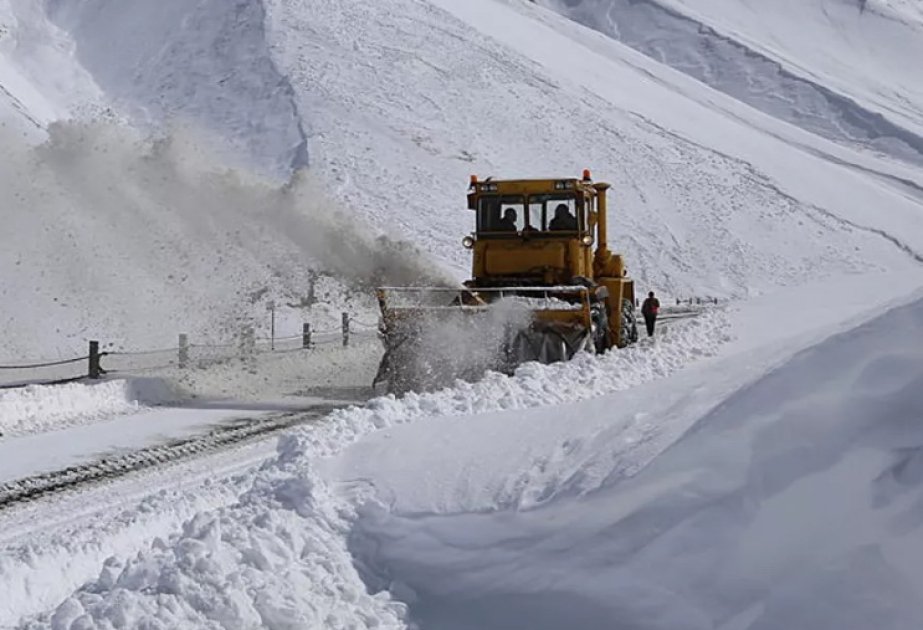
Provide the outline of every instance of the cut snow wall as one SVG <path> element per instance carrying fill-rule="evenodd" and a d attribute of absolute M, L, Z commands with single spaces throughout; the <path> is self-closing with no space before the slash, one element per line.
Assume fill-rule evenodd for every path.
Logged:
<path fill-rule="evenodd" d="M 254 166 L 267 173 L 284 177 L 308 162 L 307 139 L 288 79 L 277 70 L 264 34 L 265 8 L 260 0 L 164 0 L 156 2 L 145 0 L 49 0 L 47 7 L 50 17 L 74 38 L 78 58 L 112 100 L 124 107 L 136 121 L 158 123 L 174 118 L 185 119 L 216 134 L 232 139 Z"/>

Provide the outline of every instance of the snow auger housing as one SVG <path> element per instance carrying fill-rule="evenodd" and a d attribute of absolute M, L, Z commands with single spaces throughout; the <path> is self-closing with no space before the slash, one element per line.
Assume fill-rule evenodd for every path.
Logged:
<path fill-rule="evenodd" d="M 637 342 L 634 283 L 627 275 L 622 255 L 610 253 L 607 243 L 607 192 L 611 185 L 592 181 L 589 170 L 581 178 L 526 180 L 480 180 L 472 175 L 468 192 L 468 208 L 475 213 L 476 231 L 463 239 L 463 245 L 472 251 L 472 278 L 457 289 L 384 287 L 378 290 L 385 355 L 375 380 L 388 382 L 388 390 L 396 392 L 435 386 L 453 378 L 477 378 L 487 368 L 509 373 L 518 365 L 532 360 L 544 363 L 571 359 L 580 351 L 600 352 Z"/>

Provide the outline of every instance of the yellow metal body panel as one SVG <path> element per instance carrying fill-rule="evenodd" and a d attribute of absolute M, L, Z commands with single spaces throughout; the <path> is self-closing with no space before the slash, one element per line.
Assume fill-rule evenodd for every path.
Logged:
<path fill-rule="evenodd" d="M 609 295 L 608 300 L 610 307 L 609 311 L 610 345 L 615 346 L 619 345 L 620 331 L 622 323 L 622 314 L 621 309 L 622 301 L 625 300 L 633 304 L 635 300 L 633 280 L 628 279 L 624 277 L 602 277 L 595 280 L 607 289 Z"/>
<path fill-rule="evenodd" d="M 568 284 L 576 277 L 584 278 L 604 287 L 608 291 L 607 310 L 609 315 L 610 347 L 619 344 L 623 299 L 634 304 L 634 282 L 627 277 L 623 256 L 609 252 L 607 241 L 607 194 L 610 184 L 593 182 L 587 178 L 500 180 L 472 180 L 468 196 L 468 205 L 471 210 L 478 210 L 480 200 L 485 197 L 506 197 L 521 196 L 525 199 L 543 195 L 571 195 L 583 217 L 582 229 L 565 235 L 543 233 L 536 237 L 526 231 L 506 233 L 489 232 L 478 234 L 473 245 L 472 276 L 474 285 L 488 285 L 510 279 L 547 285 Z M 586 315 L 575 318 L 573 314 L 581 311 L 545 311 L 539 317 L 544 320 L 572 321 L 589 326 L 590 316 L 588 307 Z"/>
<path fill-rule="evenodd" d="M 593 277 L 593 249 L 576 239 L 550 239 L 544 238 L 535 240 L 503 239 L 479 240 L 474 247 L 472 274 L 474 278 L 505 277 L 529 275 L 545 278 L 544 283 L 560 283 L 569 281 L 574 276 Z"/>

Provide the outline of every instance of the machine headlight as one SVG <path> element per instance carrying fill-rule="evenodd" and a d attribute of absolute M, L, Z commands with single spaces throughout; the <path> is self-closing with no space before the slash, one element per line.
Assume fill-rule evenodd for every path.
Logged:
<path fill-rule="evenodd" d="M 475 239 L 471 236 L 466 236 L 465 238 L 464 236 L 462 243 L 465 248 L 469 249 L 473 248 L 475 241 Z"/>
<path fill-rule="evenodd" d="M 588 247 L 593 245 L 594 241 L 594 239 L 592 235 L 585 235 L 582 239 L 582 243 Z"/>

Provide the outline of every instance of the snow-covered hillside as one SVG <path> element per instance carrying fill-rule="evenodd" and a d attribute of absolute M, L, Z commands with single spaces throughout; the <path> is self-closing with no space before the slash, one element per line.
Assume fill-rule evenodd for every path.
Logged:
<path fill-rule="evenodd" d="M 169 119 L 174 127 L 165 144 L 150 147 L 123 130 L 63 126 L 36 150 L 11 136 L 4 168 L 7 212 L 17 218 L 2 235 L 4 268 L 17 270 L 3 282 L 6 325 L 5 356 L 52 356 L 82 347 L 88 335 L 144 346 L 171 344 L 181 330 L 200 337 L 265 311 L 265 303 L 249 304 L 247 295 L 288 296 L 306 292 L 305 268 L 324 255 L 298 234 L 329 234 L 327 216 L 340 217 L 357 229 L 339 241 L 371 241 L 361 234 L 386 232 L 430 251 L 456 279 L 465 275 L 466 254 L 457 241 L 471 228 L 471 217 L 461 209 L 467 175 L 522 176 L 578 173 L 584 166 L 615 185 L 613 247 L 626 252 L 632 270 L 644 286 L 670 293 L 742 296 L 815 278 L 913 265 L 923 247 L 923 223 L 915 169 L 823 140 L 758 112 L 626 47 L 527 2 L 316 2 L 306 6 L 284 2 L 184 3 L 104 2 L 46 3 L 47 16 L 33 3 L 11 0 L 3 7 L 5 22 L 44 29 L 31 39 L 8 30 L 2 63 L 29 81 L 2 83 L 27 112 L 51 101 L 58 116 L 81 118 L 84 111 L 59 95 L 88 104 L 103 100 L 117 118 L 127 118 L 145 129 Z M 312 190 L 307 200 L 277 186 L 309 157 Z M 50 82 L 33 49 L 41 44 L 68 55 Z M 64 89 L 70 82 L 92 87 L 92 95 Z M 39 161 L 41 176 L 22 177 Z M 68 170 L 76 155 L 80 174 Z M 44 126 L 51 115 L 33 115 Z M 303 228 L 291 230 L 291 214 Z"/>
<path fill-rule="evenodd" d="M 769 114 L 834 141 L 865 148 L 919 164 L 923 161 L 923 92 L 916 60 L 923 56 L 923 21 L 912 5 L 879 1 L 855 2 L 820 0 L 795 0 L 771 3 L 745 0 L 539 0 L 544 4 L 607 34 L 646 54 Z"/>
<path fill-rule="evenodd" d="M 308 164 L 308 153 L 302 118 L 293 101 L 293 92 L 287 77 L 277 70 L 265 32 L 265 10 L 262 3 L 248 0 L 215 0 L 192 3 L 180 0 L 153 3 L 143 0 L 113 2 L 108 0 L 52 0 L 46 3 L 49 19 L 68 33 L 74 44 L 76 60 L 92 75 L 108 99 L 139 124 L 162 124 L 177 115 L 230 141 L 231 148 L 246 153 L 251 159 L 244 163 L 258 171 L 274 175 Z"/>
<path fill-rule="evenodd" d="M 17 0 L 3 0 L 0 4 L 0 126 L 12 129 L 26 137 L 36 139 L 41 137 L 40 131 L 53 121 L 75 117 L 95 117 L 105 113 L 105 100 L 92 78 L 72 57 L 73 43 L 67 34 L 53 25 L 40 3 Z"/>

